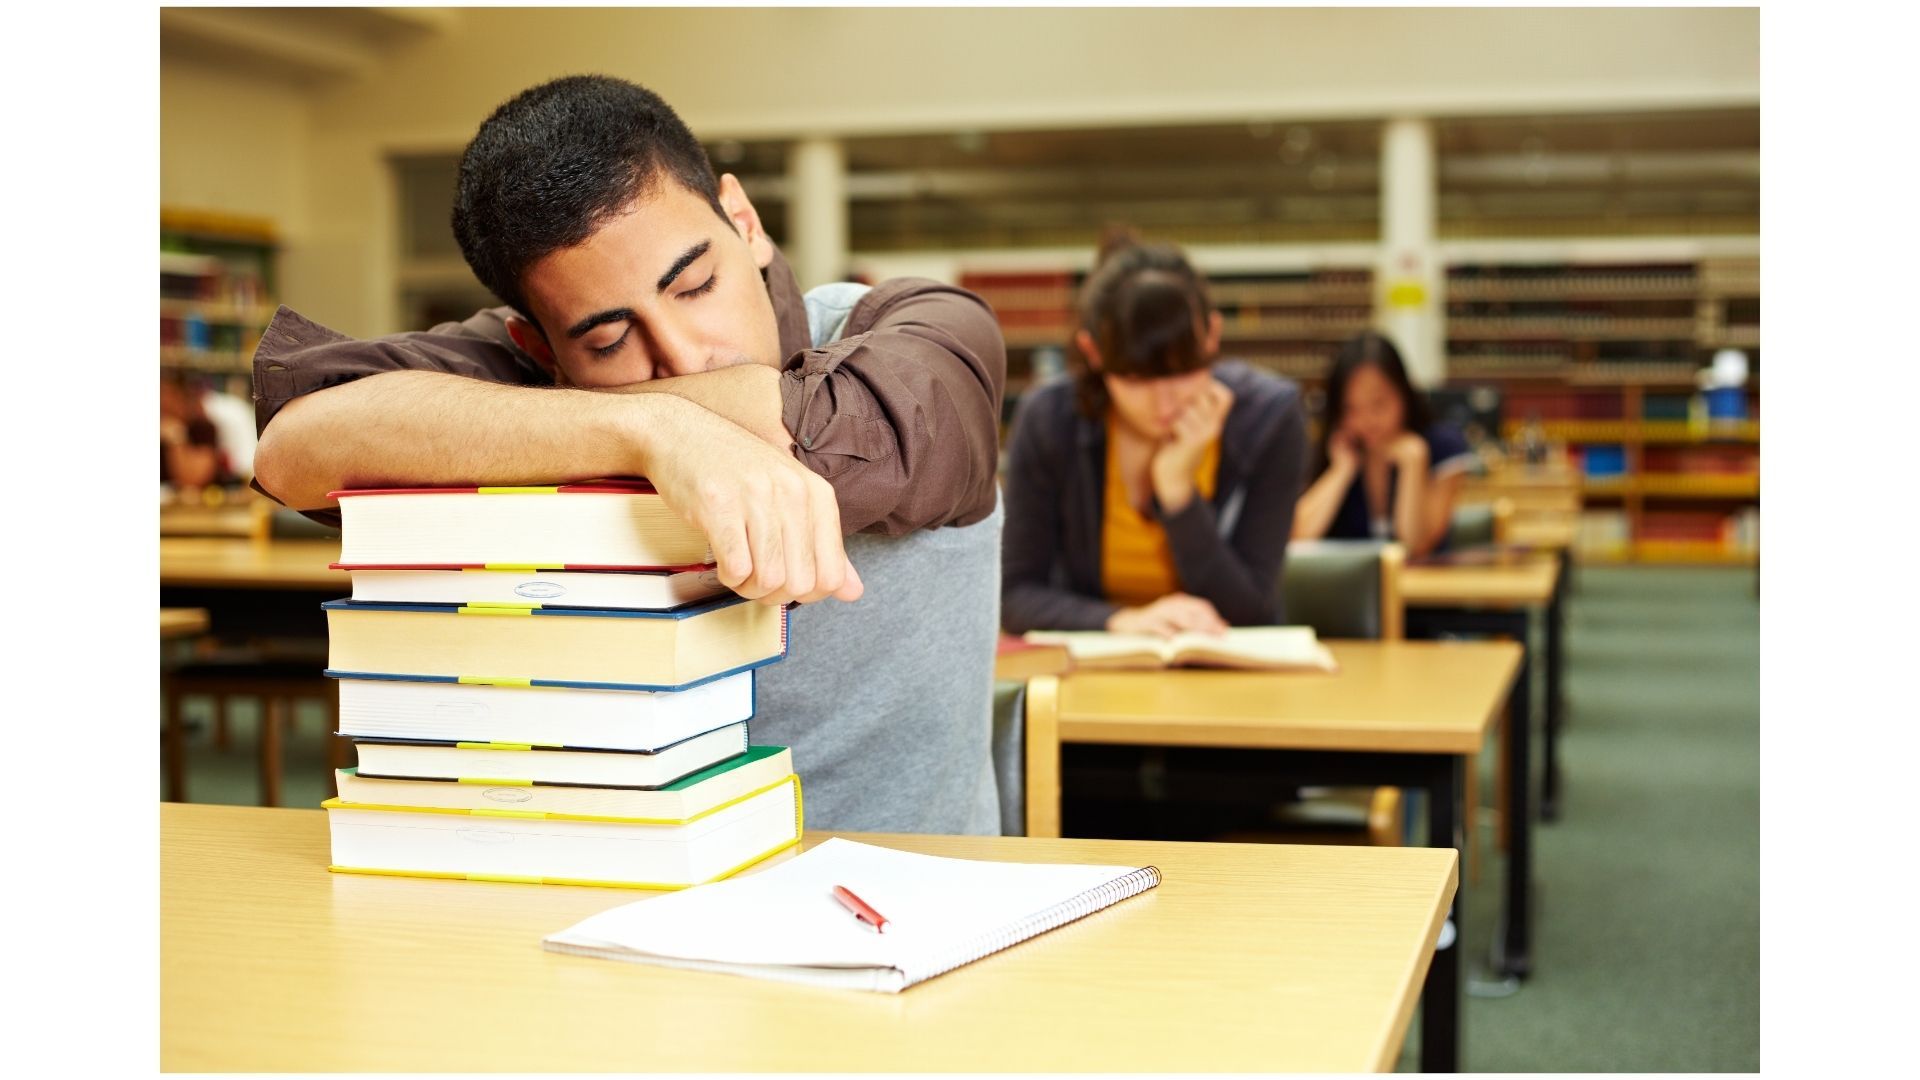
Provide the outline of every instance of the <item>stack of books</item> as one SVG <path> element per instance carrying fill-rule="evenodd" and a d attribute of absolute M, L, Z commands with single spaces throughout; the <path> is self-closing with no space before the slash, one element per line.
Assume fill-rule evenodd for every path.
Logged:
<path fill-rule="evenodd" d="M 329 626 L 329 676 L 339 680 L 339 736 L 354 741 L 358 767 L 338 771 L 338 798 L 327 800 L 335 872 L 675 889 L 721 878 L 798 843 L 802 826 L 800 785 L 787 748 L 750 744 L 756 669 L 786 656 L 785 609 L 740 599 L 719 583 L 703 536 L 672 513 L 644 482 L 621 481 L 539 488 L 359 490 L 335 493 L 342 514 L 342 568 L 352 574 L 352 598 L 324 603 Z"/>

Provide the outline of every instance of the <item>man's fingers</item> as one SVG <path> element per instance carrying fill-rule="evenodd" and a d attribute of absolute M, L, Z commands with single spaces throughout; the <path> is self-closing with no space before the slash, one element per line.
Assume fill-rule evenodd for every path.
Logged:
<path fill-rule="evenodd" d="M 765 599 L 782 588 L 785 581 L 785 562 L 779 522 L 764 497 L 756 498 L 749 495 L 746 516 L 748 540 L 753 562 L 752 572 L 736 592 L 750 599 Z"/>
<path fill-rule="evenodd" d="M 864 584 L 855 566 L 842 555 L 844 567 L 844 577 L 842 585 L 832 594 L 835 598 L 845 602 L 858 601 L 864 594 Z"/>
<path fill-rule="evenodd" d="M 815 540 L 809 495 L 803 483 L 796 479 L 784 485 L 780 503 L 781 526 L 785 559 L 785 576 L 784 595 L 793 601 L 808 602 L 818 599 L 820 594 L 816 591 Z"/>
<path fill-rule="evenodd" d="M 845 556 L 843 539 L 841 535 L 837 502 L 830 486 L 822 482 L 808 484 L 811 509 L 812 547 L 816 598 L 832 596 L 846 600 L 841 594 L 847 583 L 849 567 Z"/>
<path fill-rule="evenodd" d="M 744 520 L 729 507 L 714 508 L 709 506 L 702 523 L 707 535 L 721 583 L 731 589 L 736 589 L 743 584 L 752 572 L 753 565 Z"/>

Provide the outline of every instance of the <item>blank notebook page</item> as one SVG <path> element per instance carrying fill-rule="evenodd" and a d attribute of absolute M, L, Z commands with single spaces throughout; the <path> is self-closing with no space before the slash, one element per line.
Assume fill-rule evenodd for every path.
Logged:
<path fill-rule="evenodd" d="M 621 906 L 587 919 L 546 939 L 547 947 L 560 951 L 814 983 L 894 991 L 1069 921 L 1157 884 L 1156 869 L 1119 866 L 1002 863 L 929 856 L 833 838 L 781 865 L 760 872 Z M 882 934 L 861 923 L 831 895 L 836 884 L 848 888 L 889 920 Z"/>

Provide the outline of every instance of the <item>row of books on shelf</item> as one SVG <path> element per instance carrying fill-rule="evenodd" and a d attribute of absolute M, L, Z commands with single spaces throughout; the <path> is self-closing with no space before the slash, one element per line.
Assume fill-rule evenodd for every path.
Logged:
<path fill-rule="evenodd" d="M 342 514 L 341 568 L 351 574 L 352 598 L 327 602 L 329 676 L 339 681 L 339 737 L 353 740 L 357 765 L 337 774 L 338 796 L 328 801 L 334 871 L 469 879 L 673 888 L 717 879 L 798 843 L 802 824 L 800 784 L 788 749 L 751 742 L 757 672 L 788 653 L 785 609 L 740 599 L 718 582 L 703 535 L 676 517 L 644 482 L 606 482 L 541 488 L 405 489 L 336 493 Z"/>
<path fill-rule="evenodd" d="M 1695 413 L 1695 393 L 1653 392 L 1641 394 L 1640 414 L 1637 418 L 1626 415 L 1628 399 L 1623 389 L 1613 392 L 1587 391 L 1574 392 L 1550 388 L 1509 388 L 1504 392 L 1503 411 L 1508 418 L 1515 421 L 1530 419 L 1541 421 L 1688 421 Z M 1748 420 L 1757 420 L 1757 391 L 1750 389 L 1746 392 Z M 1613 362 L 1599 361 L 1592 366 L 1606 366 Z"/>
<path fill-rule="evenodd" d="M 1648 561 L 1743 561 L 1757 556 L 1759 548 L 1759 508 L 1747 507 L 1731 513 L 1683 511 L 1649 512 L 1642 514 L 1638 534 L 1634 532 L 1631 515 L 1619 509 L 1590 509 L 1582 511 L 1576 528 L 1575 549 L 1581 557 L 1597 560 L 1641 559 Z"/>
<path fill-rule="evenodd" d="M 1667 476 L 1741 477 L 1757 475 L 1758 458 L 1754 447 L 1744 445 L 1648 446 L 1641 452 L 1640 471 L 1644 474 Z M 1587 479 L 1593 480 L 1626 475 L 1628 471 L 1626 447 L 1620 444 L 1576 444 L 1568 449 L 1569 458 Z"/>

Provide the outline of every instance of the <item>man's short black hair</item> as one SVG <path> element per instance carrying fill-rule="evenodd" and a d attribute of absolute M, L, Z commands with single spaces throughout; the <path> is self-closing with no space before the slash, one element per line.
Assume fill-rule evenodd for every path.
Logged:
<path fill-rule="evenodd" d="M 663 174 L 700 196 L 725 220 L 714 172 L 704 149 L 666 101 L 641 86 L 609 76 L 568 76 L 528 89 L 500 106 L 483 123 L 461 158 L 452 218 L 454 233 L 465 259 L 483 285 L 526 318 L 533 318 L 520 284 L 522 272 L 549 253 L 581 243 L 617 211 L 658 190 Z"/>

